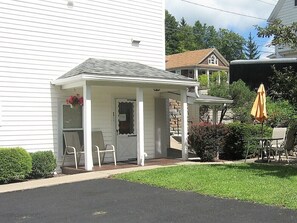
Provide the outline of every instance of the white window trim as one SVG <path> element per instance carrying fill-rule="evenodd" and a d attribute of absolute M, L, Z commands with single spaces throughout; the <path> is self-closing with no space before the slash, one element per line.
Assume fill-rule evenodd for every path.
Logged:
<path fill-rule="evenodd" d="M 208 64 L 211 65 L 218 65 L 218 61 L 217 57 L 213 54 L 208 58 Z"/>

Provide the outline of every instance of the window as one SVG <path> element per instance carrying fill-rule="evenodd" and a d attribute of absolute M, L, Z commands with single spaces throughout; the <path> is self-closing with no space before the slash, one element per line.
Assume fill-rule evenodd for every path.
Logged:
<path fill-rule="evenodd" d="M 297 6 L 297 0 L 295 0 L 295 6 Z"/>
<path fill-rule="evenodd" d="M 211 65 L 218 65 L 218 61 L 215 55 L 211 55 L 208 59 L 208 64 Z"/>
<path fill-rule="evenodd" d="M 83 128 L 82 117 L 82 106 L 74 107 L 76 108 L 71 108 L 70 105 L 63 105 L 63 130 L 76 130 L 81 129 Z"/>

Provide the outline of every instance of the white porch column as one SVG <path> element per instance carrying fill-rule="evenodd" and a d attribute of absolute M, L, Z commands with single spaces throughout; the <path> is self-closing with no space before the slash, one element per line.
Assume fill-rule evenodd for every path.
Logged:
<path fill-rule="evenodd" d="M 188 158 L 188 141 L 187 143 L 188 137 L 188 112 L 187 95 L 187 90 L 185 89 L 183 90 L 181 90 L 181 104 L 182 108 L 181 115 L 182 126 L 181 130 L 182 134 L 181 133 L 182 139 L 182 158 L 183 160 L 187 160 Z"/>
<path fill-rule="evenodd" d="M 91 171 L 93 168 L 92 148 L 92 135 L 91 116 L 91 86 L 90 86 L 86 83 L 84 83 L 83 88 L 84 105 L 83 106 L 83 117 L 84 125 L 83 123 L 84 129 L 84 149 L 85 155 L 84 153 L 85 161 L 85 170 Z"/>
<path fill-rule="evenodd" d="M 136 90 L 136 94 L 137 112 L 137 161 L 138 165 L 144 166 L 144 124 L 144 114 L 143 95 L 143 89 L 141 88 L 137 88 Z"/>
<path fill-rule="evenodd" d="M 207 87 L 211 86 L 210 85 L 210 74 L 209 70 L 206 71 L 207 77 Z"/>
<path fill-rule="evenodd" d="M 195 68 L 194 71 L 194 80 L 197 81 L 198 81 L 198 68 Z"/>

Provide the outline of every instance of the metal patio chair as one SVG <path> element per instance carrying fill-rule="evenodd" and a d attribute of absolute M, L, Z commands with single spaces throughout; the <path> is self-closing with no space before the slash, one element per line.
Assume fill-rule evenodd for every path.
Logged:
<path fill-rule="evenodd" d="M 113 155 L 114 164 L 116 167 L 116 160 L 115 149 L 114 145 L 110 144 L 104 144 L 104 141 L 102 131 L 96 131 L 92 132 L 92 137 L 93 147 L 95 147 L 97 151 L 98 159 L 98 163 L 99 167 L 101 167 L 101 163 L 105 162 L 104 161 L 105 155 L 105 153 L 112 153 Z M 101 153 L 102 155 L 102 162 L 101 159 Z"/>
<path fill-rule="evenodd" d="M 281 158 L 281 154 L 284 152 L 287 159 L 287 163 L 288 161 L 289 163 L 288 152 L 285 148 L 287 131 L 287 128 L 282 128 L 276 127 L 278 128 L 273 128 L 272 136 L 272 140 L 270 142 L 269 140 L 269 149 L 273 151 L 274 151 L 275 155 L 279 157 L 278 159 L 280 160 Z M 280 138 L 277 140 L 273 140 L 275 138 Z"/>
<path fill-rule="evenodd" d="M 65 158 L 68 155 L 74 155 L 75 166 L 77 170 L 80 161 L 81 155 L 82 154 L 84 154 L 83 147 L 80 142 L 78 132 L 65 132 L 63 133 L 65 145 L 65 150 L 63 159 L 62 166 L 64 166 Z"/>

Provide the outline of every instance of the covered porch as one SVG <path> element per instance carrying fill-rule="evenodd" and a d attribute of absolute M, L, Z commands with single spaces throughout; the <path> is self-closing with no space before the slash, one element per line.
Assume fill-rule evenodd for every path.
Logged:
<path fill-rule="evenodd" d="M 82 117 L 81 136 L 84 147 L 83 162 L 83 169 L 87 171 L 94 170 L 95 157 L 93 153 L 92 131 L 99 130 L 103 132 L 106 143 L 115 145 L 117 158 L 118 163 L 132 161 L 141 166 L 145 165 L 145 159 L 149 159 L 161 158 L 164 154 L 164 149 L 168 149 L 169 138 L 169 134 L 166 123 L 168 116 L 166 109 L 167 104 L 165 99 L 160 96 L 161 92 L 176 91 L 180 92 L 180 99 L 182 103 L 182 136 L 182 156 L 183 160 L 187 160 L 188 156 L 187 141 L 187 120 L 188 116 L 187 103 L 188 103 L 187 92 L 188 87 L 195 87 L 199 83 L 188 78 L 138 63 L 106 60 L 89 59 L 52 82 L 57 86 L 61 86 L 61 98 L 66 98 L 70 95 L 79 92 L 83 99 L 83 105 L 81 108 Z M 60 143 L 59 155 L 58 162 L 63 156 L 63 143 Z M 61 125 L 60 134 L 62 139 L 62 134 L 65 129 Z M 68 165 L 74 164 L 72 160 L 69 160 Z M 62 106 L 66 106 L 62 101 Z"/>

